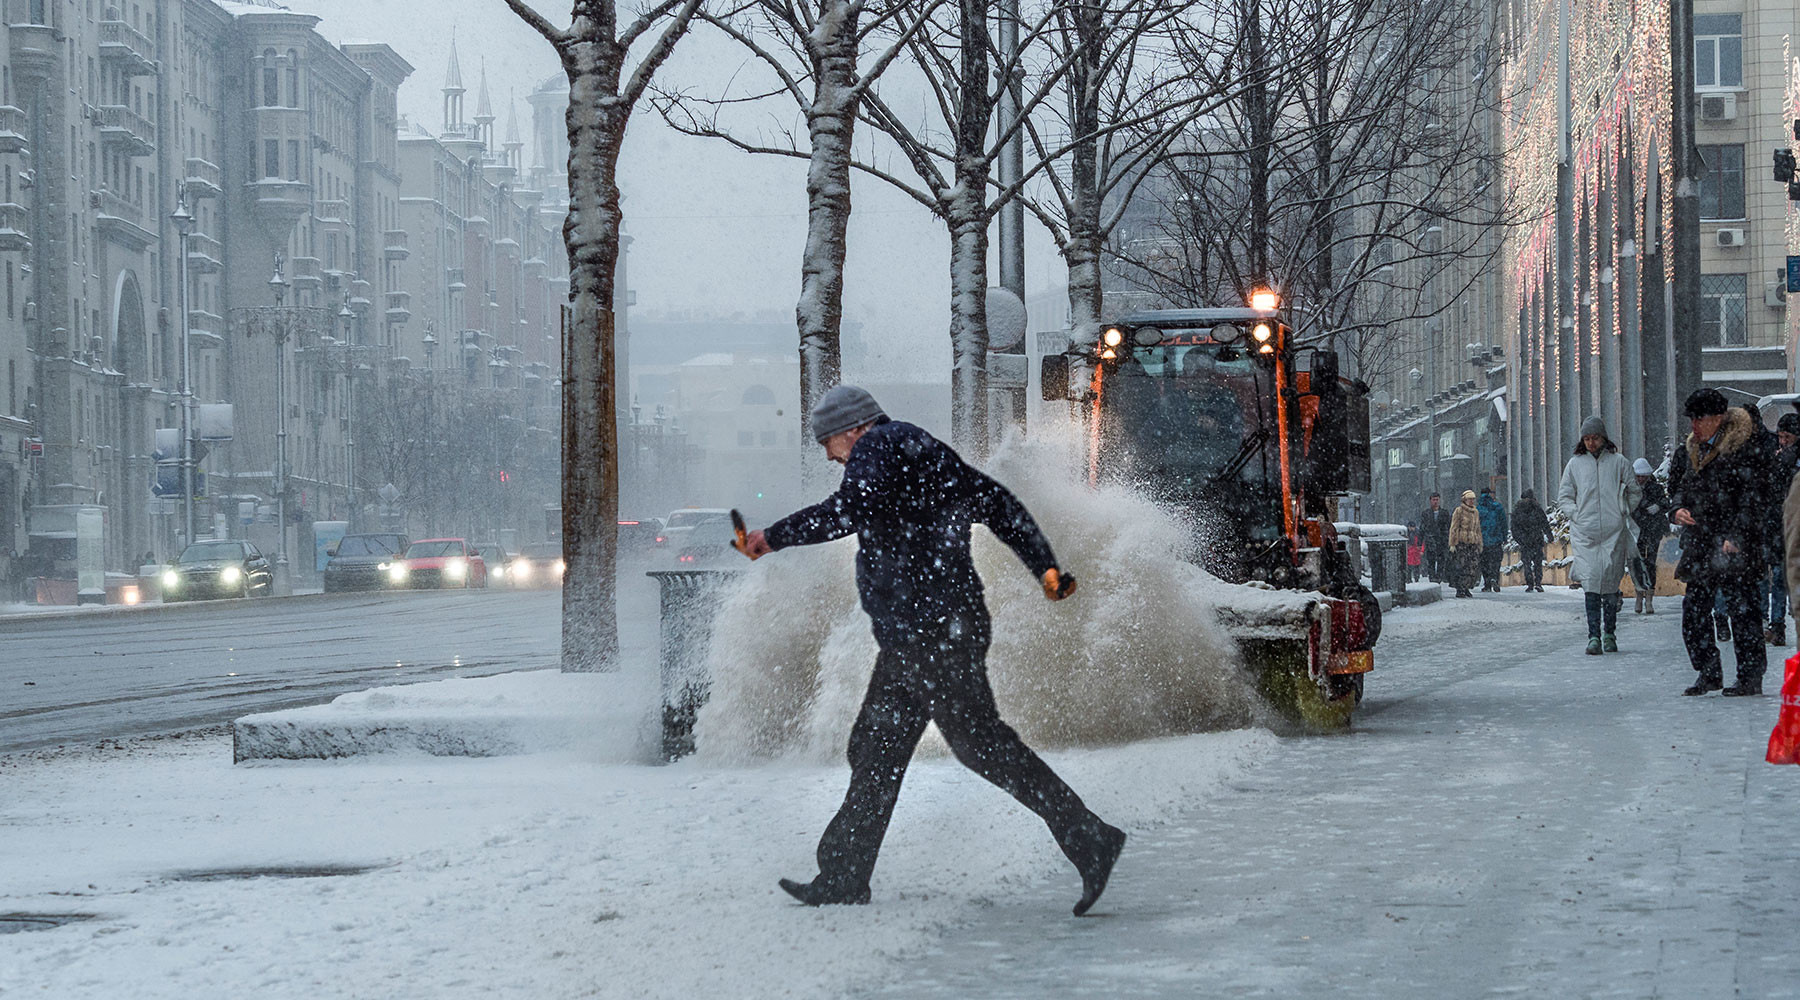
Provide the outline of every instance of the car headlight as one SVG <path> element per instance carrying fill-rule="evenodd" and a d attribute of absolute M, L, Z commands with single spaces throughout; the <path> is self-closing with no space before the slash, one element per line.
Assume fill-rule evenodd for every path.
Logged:
<path fill-rule="evenodd" d="M 222 569 L 219 576 L 220 583 L 224 585 L 231 585 L 240 581 L 243 575 L 241 570 L 238 567 L 232 566 Z"/>
<path fill-rule="evenodd" d="M 181 577 L 174 569 L 169 569 L 164 572 L 161 577 L 162 585 L 167 588 L 178 588 L 181 582 Z"/>
<path fill-rule="evenodd" d="M 467 573 L 467 562 L 463 559 L 457 558 L 447 561 L 444 569 L 445 575 L 453 579 L 460 579 Z"/>
<path fill-rule="evenodd" d="M 566 564 L 563 559 L 558 559 L 554 565 L 554 574 L 559 578 L 565 574 L 566 570 Z"/>
<path fill-rule="evenodd" d="M 391 581 L 398 582 L 403 582 L 407 578 L 408 572 L 406 564 L 398 562 L 387 565 L 386 570 Z"/>
<path fill-rule="evenodd" d="M 520 562 L 512 564 L 512 577 L 516 580 L 525 580 L 530 576 L 531 568 L 530 563 Z"/>

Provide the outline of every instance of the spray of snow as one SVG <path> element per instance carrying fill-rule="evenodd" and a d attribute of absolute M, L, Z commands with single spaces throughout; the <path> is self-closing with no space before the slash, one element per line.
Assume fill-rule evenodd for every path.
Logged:
<path fill-rule="evenodd" d="M 1090 489 L 1080 477 L 1082 446 L 1072 435 L 1039 433 L 1030 440 L 1012 439 L 996 454 L 989 471 L 1017 493 L 1049 535 L 1062 566 L 1077 576 L 1081 590 L 1068 601 L 1050 603 L 1016 557 L 983 529 L 976 530 L 975 555 L 995 624 L 988 669 L 1003 716 L 1035 747 L 1097 746 L 1180 733 L 1247 725 L 1257 708 L 1232 642 L 1218 625 L 1218 605 L 1238 593 L 1177 556 L 1187 546 L 1187 530 L 1169 513 L 1122 487 Z M 707 666 L 712 693 L 697 722 L 696 744 L 701 757 L 731 763 L 788 755 L 820 760 L 841 757 L 877 651 L 865 616 L 856 604 L 853 570 L 855 541 L 784 551 L 757 562 L 720 600 Z M 942 752 L 941 741 L 931 732 L 926 747 Z"/>

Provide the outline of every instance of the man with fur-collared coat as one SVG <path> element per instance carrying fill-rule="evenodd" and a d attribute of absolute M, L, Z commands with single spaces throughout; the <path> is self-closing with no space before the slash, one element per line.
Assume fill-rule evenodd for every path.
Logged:
<path fill-rule="evenodd" d="M 1770 459 L 1753 446 L 1755 424 L 1745 411 L 1730 408 L 1721 392 L 1704 387 L 1688 395 L 1684 408 L 1692 430 L 1671 462 L 1669 491 L 1672 521 L 1681 528 L 1681 556 L 1675 574 L 1687 584 L 1683 605 L 1683 637 L 1698 680 L 1682 693 L 1697 696 L 1717 689 L 1727 696 L 1760 695 L 1767 659 L 1760 602 L 1760 582 L 1765 569 L 1764 535 L 1768 527 L 1767 508 L 1777 501 L 1769 495 Z M 1711 619 L 1716 597 L 1730 617 L 1737 664 L 1734 687 L 1724 688 L 1721 661 Z"/>

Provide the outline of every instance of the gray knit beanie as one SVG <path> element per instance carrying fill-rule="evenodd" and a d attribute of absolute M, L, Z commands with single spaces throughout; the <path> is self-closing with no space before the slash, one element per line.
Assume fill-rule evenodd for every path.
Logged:
<path fill-rule="evenodd" d="M 830 390 L 816 403 L 811 412 L 811 428 L 816 440 L 822 443 L 835 434 L 852 429 L 885 416 L 884 412 L 871 394 L 860 387 L 841 383 Z"/>
<path fill-rule="evenodd" d="M 1599 435 L 1604 438 L 1609 438 L 1605 426 L 1601 417 L 1597 415 L 1591 415 L 1584 420 L 1581 426 L 1580 436 L 1584 438 L 1589 435 Z"/>

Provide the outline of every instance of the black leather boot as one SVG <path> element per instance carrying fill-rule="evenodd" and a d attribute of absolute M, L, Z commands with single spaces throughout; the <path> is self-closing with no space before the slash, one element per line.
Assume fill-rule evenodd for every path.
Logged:
<path fill-rule="evenodd" d="M 1075 916 L 1082 916 L 1091 908 L 1103 892 L 1127 838 L 1125 832 L 1099 821 L 1099 829 L 1081 850 L 1068 853 L 1081 875 L 1083 883 L 1083 894 L 1072 910 Z"/>
<path fill-rule="evenodd" d="M 819 878 L 807 883 L 800 883 L 783 877 L 778 883 L 781 888 L 800 902 L 809 906 L 834 905 L 862 905 L 870 903 L 871 895 L 869 886 L 865 884 L 856 888 L 836 887 L 823 883 Z"/>
<path fill-rule="evenodd" d="M 1726 697 L 1760 696 L 1763 692 L 1760 678 L 1753 680 L 1746 680 L 1740 679 L 1734 686 L 1723 688 L 1721 694 Z"/>
<path fill-rule="evenodd" d="M 1710 678 L 1702 675 L 1695 684 L 1687 688 L 1681 693 L 1685 696 L 1696 696 L 1703 695 L 1711 691 L 1718 691 L 1723 689 L 1722 678 Z"/>

